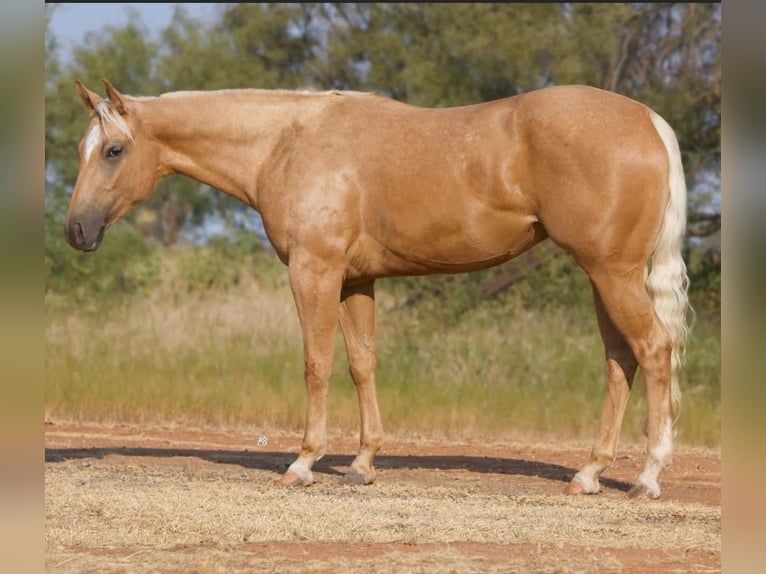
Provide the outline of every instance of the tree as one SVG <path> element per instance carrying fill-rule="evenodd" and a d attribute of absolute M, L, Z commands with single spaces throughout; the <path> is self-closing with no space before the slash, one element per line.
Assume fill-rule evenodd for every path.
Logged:
<path fill-rule="evenodd" d="M 463 105 L 507 96 L 544 85 L 544 76 L 539 70 L 545 59 L 545 50 L 563 17 L 557 5 L 516 6 L 505 4 L 376 4 L 368 5 L 332 5 L 324 10 L 330 25 L 326 59 L 332 66 L 326 75 L 339 75 L 347 86 L 376 91 L 417 105 L 438 106 Z"/>
<path fill-rule="evenodd" d="M 710 213 L 718 208 L 716 197 L 720 192 L 720 109 L 721 82 L 720 63 L 721 5 L 709 4 L 573 4 L 568 17 L 569 24 L 560 44 L 552 75 L 558 83 L 584 82 L 630 96 L 647 104 L 667 119 L 676 131 L 682 152 L 690 194 L 690 234 L 711 233 L 720 229 L 720 213 Z"/>

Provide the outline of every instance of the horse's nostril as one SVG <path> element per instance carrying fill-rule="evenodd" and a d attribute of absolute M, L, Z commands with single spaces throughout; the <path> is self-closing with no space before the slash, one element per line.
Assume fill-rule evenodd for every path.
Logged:
<path fill-rule="evenodd" d="M 85 240 L 84 235 L 81 224 L 79 223 L 75 223 L 74 231 L 75 231 L 74 237 L 76 245 L 83 245 Z"/>

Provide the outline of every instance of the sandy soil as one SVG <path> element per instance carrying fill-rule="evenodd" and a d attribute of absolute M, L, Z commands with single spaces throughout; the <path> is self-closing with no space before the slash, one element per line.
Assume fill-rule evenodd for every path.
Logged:
<path fill-rule="evenodd" d="M 615 464 L 602 478 L 603 492 L 597 496 L 565 497 L 562 490 L 588 454 L 588 445 L 509 443 L 464 444 L 435 439 L 388 439 L 377 460 L 377 481 L 372 486 L 345 486 L 339 482 L 355 451 L 356 438 L 331 436 L 330 453 L 315 465 L 316 483 L 309 488 L 285 489 L 276 483 L 299 449 L 300 435 L 288 433 L 253 434 L 242 430 L 214 432 L 190 429 L 48 423 L 45 429 L 46 568 L 51 572 L 335 572 L 341 570 L 387 573 L 412 572 L 716 572 L 721 566 L 720 451 L 678 447 L 673 465 L 663 475 L 663 496 L 658 501 L 630 500 L 625 495 L 644 462 L 640 446 L 623 446 Z"/>

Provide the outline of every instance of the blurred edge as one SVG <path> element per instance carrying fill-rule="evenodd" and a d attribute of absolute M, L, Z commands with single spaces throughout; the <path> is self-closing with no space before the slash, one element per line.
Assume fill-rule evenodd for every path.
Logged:
<path fill-rule="evenodd" d="M 43 338 L 43 255 L 44 173 L 44 49 L 45 4 L 13 0 L 0 4 L 0 147 L 0 182 L 0 252 L 2 259 L 0 282 L 0 426 L 0 553 L 3 557 L 3 570 L 9 572 L 42 572 L 44 563 L 44 459 L 42 413 L 44 359 Z"/>
<path fill-rule="evenodd" d="M 765 419 L 761 410 L 766 403 L 766 365 L 763 352 L 766 339 L 766 208 L 766 77 L 766 39 L 762 30 L 766 17 L 766 4 L 741 0 L 722 5 L 722 53 L 724 85 L 722 120 L 722 274 L 725 285 L 722 289 L 722 439 L 723 464 L 722 491 L 722 571 L 727 572 L 758 572 L 766 556 L 763 541 L 766 512 L 766 502 L 760 491 L 766 460 L 764 453 Z"/>

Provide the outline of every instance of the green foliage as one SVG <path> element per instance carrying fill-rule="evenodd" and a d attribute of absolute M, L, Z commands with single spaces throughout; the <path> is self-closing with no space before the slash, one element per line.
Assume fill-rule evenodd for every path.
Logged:
<path fill-rule="evenodd" d="M 417 105 L 438 106 L 461 105 L 502 97 L 544 85 L 546 76 L 538 69 L 545 59 L 546 47 L 552 45 L 556 31 L 563 18 L 559 5 L 530 5 L 523 8 L 506 4 L 398 4 L 380 3 L 369 5 L 347 5 L 336 7 L 340 17 L 332 18 L 328 46 L 328 60 L 334 67 L 329 71 L 335 76 L 336 66 L 348 87 L 371 89 Z"/>
<path fill-rule="evenodd" d="M 399 307 L 406 307 L 428 325 L 451 325 L 460 321 L 465 313 L 481 308 L 499 308 L 521 304 L 528 309 L 538 310 L 577 307 L 589 307 L 592 303 L 592 291 L 586 275 L 570 256 L 562 254 L 546 259 L 538 268 L 527 268 L 515 259 L 501 266 L 482 271 L 466 274 L 414 277 L 403 277 L 378 281 L 396 296 Z M 495 294 L 487 294 L 486 288 L 506 274 L 518 270 L 518 278 L 510 286 Z"/>
<path fill-rule="evenodd" d="M 581 83 L 616 90 L 619 74 L 618 63 L 626 37 L 635 30 L 639 15 L 634 7 L 629 4 L 582 4 L 576 3 L 571 5 L 570 12 L 554 49 L 556 53 L 551 62 L 551 75 L 556 78 L 558 83 Z"/>
<path fill-rule="evenodd" d="M 204 245 L 181 249 L 178 260 L 178 277 L 179 289 L 191 293 L 221 292 L 234 288 L 242 282 L 244 276 L 253 274 L 254 259 L 253 245 L 233 242 L 221 237 L 214 237 Z"/>
<path fill-rule="evenodd" d="M 715 249 L 696 248 L 687 250 L 686 260 L 690 283 L 690 300 L 698 313 L 704 313 L 720 319 L 721 305 L 721 254 L 719 250 Z"/>
<path fill-rule="evenodd" d="M 63 308 L 70 310 L 78 305 L 89 309 L 100 308 L 123 300 L 127 297 L 142 293 L 156 285 L 159 278 L 159 254 L 156 246 L 147 241 L 130 226 L 118 224 L 109 231 L 109 240 L 104 242 L 97 255 L 75 251 L 66 243 L 62 226 L 46 225 L 45 259 L 46 273 L 46 293 L 66 297 L 67 301 Z"/>
<path fill-rule="evenodd" d="M 55 307 L 63 312 L 74 312 L 82 305 L 91 310 L 104 311 L 116 300 L 129 306 L 149 296 L 174 299 L 185 296 L 202 298 L 234 291 L 256 282 L 264 286 L 275 288 L 286 285 L 286 269 L 273 254 L 264 250 L 259 238 L 251 232 L 239 230 L 229 237 L 215 236 L 203 244 L 184 243 L 171 248 L 164 248 L 155 242 L 144 239 L 133 226 L 120 223 L 109 229 L 99 251 L 92 253 L 81 253 L 67 245 L 61 225 L 46 225 L 46 292 Z M 54 214 L 48 214 L 48 219 L 55 219 Z"/>

